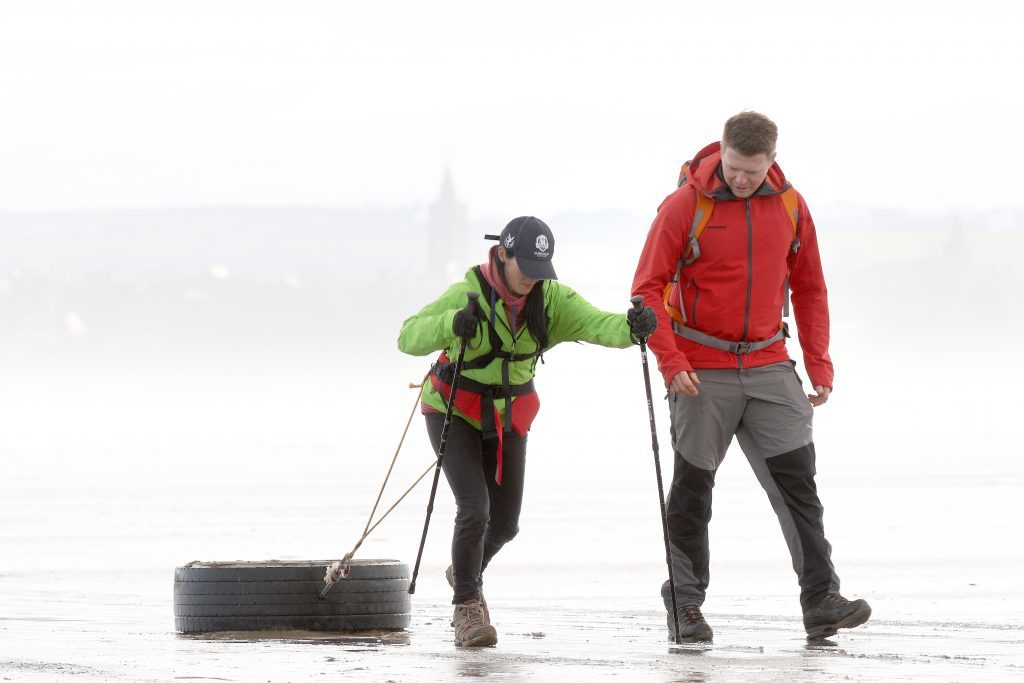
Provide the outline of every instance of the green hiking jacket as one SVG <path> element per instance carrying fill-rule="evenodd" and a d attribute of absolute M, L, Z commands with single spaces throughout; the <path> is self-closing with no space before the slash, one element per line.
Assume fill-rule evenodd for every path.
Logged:
<path fill-rule="evenodd" d="M 632 344 L 626 315 L 601 311 L 582 298 L 575 290 L 554 280 L 546 280 L 542 282 L 548 325 L 549 345 L 545 351 L 564 341 L 581 341 L 614 348 L 626 348 Z M 453 284 L 436 300 L 403 322 L 398 341 L 399 351 L 421 357 L 444 349 L 453 363 L 458 356 L 460 341 L 451 329 L 455 313 L 467 305 L 469 291 L 480 293 L 479 303 L 484 314 L 490 319 L 490 303 L 483 294 L 476 272 L 471 267 L 463 281 Z M 537 351 L 537 343 L 523 324 L 514 341 L 503 300 L 496 299 L 495 327 L 505 350 L 528 355 Z M 536 357 L 509 362 L 509 380 L 512 385 L 525 384 L 535 376 Z M 500 385 L 502 360 L 498 357 L 484 368 L 464 371 L 464 376 L 483 384 Z M 486 322 L 479 326 L 476 337 L 467 344 L 465 362 L 484 355 L 491 350 Z M 445 400 L 427 380 L 422 393 L 423 402 L 441 412 L 446 410 Z M 494 398 L 494 404 L 503 420 L 505 411 L 504 399 Z M 455 413 L 479 429 L 479 422 L 469 418 L 456 409 Z"/>

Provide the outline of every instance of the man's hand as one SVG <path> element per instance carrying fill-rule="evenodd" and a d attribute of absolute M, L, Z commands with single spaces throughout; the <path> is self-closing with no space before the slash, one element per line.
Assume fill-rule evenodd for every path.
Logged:
<path fill-rule="evenodd" d="M 671 392 L 686 394 L 692 396 L 698 396 L 698 391 L 696 387 L 700 382 L 696 372 L 690 371 L 684 371 L 677 374 L 671 381 L 668 388 Z"/>
<path fill-rule="evenodd" d="M 809 401 L 814 407 L 818 407 L 826 403 L 832 390 L 832 387 L 815 386 L 814 389 L 816 393 L 807 395 Z"/>

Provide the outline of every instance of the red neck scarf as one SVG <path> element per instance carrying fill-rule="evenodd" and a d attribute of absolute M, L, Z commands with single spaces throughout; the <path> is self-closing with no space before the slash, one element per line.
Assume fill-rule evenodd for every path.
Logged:
<path fill-rule="evenodd" d="M 514 327 L 515 332 L 524 319 L 524 311 L 527 295 L 519 295 L 512 292 L 507 286 L 499 271 L 497 252 L 498 246 L 493 246 L 490 251 L 488 260 L 480 266 L 484 278 L 494 289 L 497 296 L 503 300 L 507 316 Z"/>

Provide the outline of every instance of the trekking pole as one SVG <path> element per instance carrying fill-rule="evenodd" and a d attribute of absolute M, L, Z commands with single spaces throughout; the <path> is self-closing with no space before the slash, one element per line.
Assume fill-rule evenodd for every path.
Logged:
<path fill-rule="evenodd" d="M 672 610 L 675 627 L 675 643 L 680 643 L 679 626 L 679 621 L 676 597 L 674 575 L 670 547 L 670 543 L 659 453 L 659 449 L 653 405 L 652 393 L 646 342 L 646 338 L 640 338 L 640 347 L 647 402 L 659 499 L 671 595 Z M 638 295 L 631 298 L 634 310 L 638 312 L 642 311 L 643 297 Z"/>
<path fill-rule="evenodd" d="M 440 438 L 434 475 L 425 518 L 422 535 L 410 584 L 408 590 L 409 595 L 415 593 L 416 582 L 426 539 L 443 460 L 446 447 L 448 434 L 453 415 L 458 381 L 460 377 L 467 344 L 467 339 L 461 339 L 459 353 L 455 365 L 450 394 Z M 475 311 L 478 305 L 477 301 L 479 296 L 477 292 L 468 292 L 467 308 Z"/>

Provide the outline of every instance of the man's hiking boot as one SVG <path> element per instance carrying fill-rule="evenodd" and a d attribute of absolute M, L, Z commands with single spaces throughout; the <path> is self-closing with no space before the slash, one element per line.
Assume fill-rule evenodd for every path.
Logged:
<path fill-rule="evenodd" d="M 487 603 L 481 590 L 479 591 L 479 598 L 483 613 L 484 624 L 490 625 L 489 612 Z M 445 576 L 450 586 L 454 589 L 454 575 L 453 566 L 449 565 L 445 572 Z"/>
<path fill-rule="evenodd" d="M 836 634 L 839 629 L 856 627 L 866 622 L 871 615 L 871 608 L 865 600 L 859 599 L 851 602 L 838 593 L 830 592 L 816 605 L 804 612 L 803 620 L 808 640 L 828 638 Z"/>
<path fill-rule="evenodd" d="M 497 638 L 496 630 L 491 625 L 484 623 L 482 606 L 478 601 L 468 603 L 455 606 L 452 623 L 454 630 L 456 646 L 477 647 L 492 646 L 496 644 Z"/>
<path fill-rule="evenodd" d="M 678 607 L 679 637 L 678 642 L 688 643 L 693 642 L 710 642 L 713 638 L 713 630 L 706 621 L 698 606 L 694 604 L 686 604 Z M 675 621 L 672 614 L 668 612 L 667 617 L 669 640 L 677 643 Z"/>

